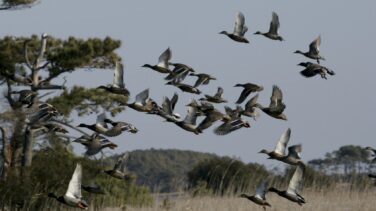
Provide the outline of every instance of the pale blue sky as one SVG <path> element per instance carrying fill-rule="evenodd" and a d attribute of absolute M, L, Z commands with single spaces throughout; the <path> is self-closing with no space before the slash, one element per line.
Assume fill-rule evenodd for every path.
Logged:
<path fill-rule="evenodd" d="M 251 82 L 263 85 L 265 89 L 260 95 L 259 100 L 261 104 L 268 104 L 273 83 L 279 85 L 284 93 L 284 100 L 287 106 L 285 112 L 290 120 L 286 122 L 274 119 L 264 114 L 255 122 L 251 120 L 252 128 L 243 129 L 226 136 L 217 136 L 212 133 L 212 127 L 199 136 L 184 131 L 172 124 L 162 123 L 161 118 L 140 113 L 130 109 L 119 115 L 116 119 L 132 122 L 140 130 L 138 134 L 125 134 L 112 140 L 119 145 L 115 153 L 127 150 L 155 148 L 174 148 L 195 150 L 239 157 L 244 161 L 262 162 L 270 167 L 281 165 L 276 162 L 266 160 L 265 156 L 257 153 L 262 148 L 273 149 L 279 137 L 288 127 L 292 128 L 291 144 L 302 143 L 304 160 L 316 158 L 345 144 L 376 145 L 374 137 L 376 132 L 374 124 L 376 99 L 372 94 L 376 88 L 374 81 L 376 74 L 374 69 L 376 28 L 371 25 L 376 18 L 372 11 L 376 6 L 373 0 L 354 1 L 332 0 L 303 1 L 299 0 L 273 1 L 269 0 L 245 1 L 189 1 L 161 0 L 157 1 L 43 0 L 41 4 L 26 10 L 0 12 L 0 35 L 28 36 L 45 32 L 55 37 L 63 38 L 74 36 L 82 38 L 110 36 L 122 40 L 123 44 L 118 52 L 122 57 L 126 66 L 125 75 L 125 83 L 133 96 L 144 89 L 151 88 L 150 96 L 160 103 L 164 95 L 171 96 L 175 91 L 179 93 L 178 111 L 184 117 L 186 110 L 185 105 L 193 95 L 182 93 L 173 87 L 164 85 L 163 75 L 140 67 L 146 63 L 156 63 L 161 52 L 170 47 L 173 54 L 172 61 L 189 64 L 199 72 L 204 72 L 216 76 L 218 80 L 200 88 L 204 93 L 213 94 L 219 85 L 224 88 L 224 96 L 233 103 L 242 90 L 232 86 L 237 83 Z M 292 54 L 296 49 L 307 50 L 310 42 L 320 34 L 322 38 L 321 53 L 327 60 L 321 63 L 333 69 L 338 74 L 325 81 L 318 77 L 309 79 L 300 77 L 298 63 L 309 60 L 300 55 Z M 112 70 L 106 71 L 79 71 L 68 78 L 72 84 L 94 87 L 112 82 Z M 218 33 L 223 30 L 232 31 L 237 11 L 243 11 L 249 30 L 246 36 L 251 41 L 249 45 L 237 43 Z M 279 42 L 253 35 L 254 31 L 266 31 L 269 26 L 272 11 L 278 12 L 281 24 L 280 32 L 286 42 Z M 95 122 L 95 115 L 85 118 Z"/>

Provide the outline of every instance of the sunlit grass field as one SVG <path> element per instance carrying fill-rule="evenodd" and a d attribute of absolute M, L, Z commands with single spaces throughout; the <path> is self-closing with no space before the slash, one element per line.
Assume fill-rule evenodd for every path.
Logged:
<path fill-rule="evenodd" d="M 302 193 L 307 200 L 307 204 L 300 206 L 296 204 L 279 197 L 275 194 L 271 193 L 267 194 L 267 199 L 273 207 L 267 208 L 267 210 L 289 211 L 293 210 L 314 211 L 372 211 L 376 210 L 376 191 L 372 190 L 351 192 L 347 191 L 338 191 L 334 190 L 329 192 L 306 191 Z M 262 207 L 258 206 L 247 200 L 235 196 L 229 197 L 211 197 L 207 196 L 203 197 L 197 197 L 193 198 L 185 196 L 180 196 L 175 199 L 169 200 L 171 206 L 163 206 L 163 200 L 158 200 L 153 207 L 138 208 L 128 207 L 125 209 L 106 209 L 109 211 L 121 210 L 142 211 L 169 210 L 184 211 L 188 210 L 197 211 L 236 211 L 263 210 Z"/>

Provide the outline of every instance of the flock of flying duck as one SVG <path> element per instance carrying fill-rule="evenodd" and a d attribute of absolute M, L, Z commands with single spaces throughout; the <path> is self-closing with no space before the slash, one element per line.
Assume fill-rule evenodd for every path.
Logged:
<path fill-rule="evenodd" d="M 282 120 L 288 120 L 284 112 L 286 106 L 283 101 L 283 95 L 281 89 L 274 84 L 269 106 L 265 107 L 258 103 L 258 93 L 264 90 L 262 86 L 251 83 L 235 84 L 242 89 L 235 109 L 225 106 L 224 113 L 213 105 L 229 102 L 223 97 L 224 90 L 220 86 L 214 95 L 206 94 L 198 100 L 193 99 L 187 104 L 188 110 L 184 120 L 178 113 L 173 112 L 179 96 L 175 93 L 172 98 L 165 97 L 160 105 L 149 97 L 149 89 L 144 90 L 135 96 L 135 102 L 125 105 L 137 111 L 159 116 L 165 120 L 187 131 L 199 135 L 219 120 L 221 125 L 214 127 L 214 133 L 218 135 L 225 135 L 242 128 L 249 128 L 250 124 L 242 116 L 255 119 L 260 115 L 257 109 L 274 118 Z M 267 182 L 263 181 L 256 190 L 256 194 L 252 196 L 245 194 L 240 195 L 264 207 L 271 206 L 266 200 L 265 196 L 268 191 L 277 193 L 278 195 L 301 205 L 305 203 L 305 199 L 299 193 L 302 187 L 305 165 L 301 159 L 302 145 L 295 145 L 288 147 L 288 154 L 284 153 L 290 137 L 291 131 L 289 128 L 280 138 L 274 151 L 263 150 L 259 152 L 269 155 L 269 159 L 274 159 L 297 167 L 287 189 L 282 191 L 273 187 L 269 188 Z M 200 86 L 207 85 L 216 77 L 203 73 L 198 73 L 191 67 L 185 64 L 169 62 L 173 56 L 169 47 L 159 56 L 159 62 L 155 65 L 146 64 L 142 66 L 165 75 L 166 85 L 174 86 L 182 91 L 198 95 L 202 93 L 199 89 Z M 75 127 L 75 129 L 85 134 L 73 141 L 85 146 L 87 150 L 85 154 L 89 156 L 95 155 L 105 148 L 113 149 L 118 146 L 106 138 L 120 135 L 124 132 L 137 133 L 138 129 L 130 123 L 108 119 L 104 113 L 98 116 L 96 122 L 90 125 L 82 123 L 77 126 L 86 128 L 94 132 L 91 136 Z M 19 95 L 19 102 L 27 105 L 34 111 L 29 113 L 29 125 L 40 126 L 46 131 L 53 131 L 63 133 L 68 133 L 54 118 L 60 114 L 52 105 L 45 103 L 32 105 L 38 93 L 29 90 L 11 92 Z M 318 53 L 321 42 L 320 36 L 309 45 L 309 52 L 295 51 L 318 62 L 316 63 L 306 62 L 299 63 L 306 68 L 300 72 L 305 77 L 312 77 L 318 75 L 327 80 L 327 75 L 334 75 L 333 71 L 323 66 L 319 62 L 325 59 Z M 82 199 L 81 188 L 82 166 L 77 164 L 66 194 L 61 196 L 51 193 L 48 195 L 67 205 L 87 209 L 89 205 Z M 131 93 L 125 87 L 123 77 L 124 68 L 120 62 L 116 62 L 113 83 L 108 86 L 99 86 L 98 89 L 102 89 L 113 94 L 129 97 Z M 236 42 L 249 43 L 245 35 L 248 30 L 243 13 L 239 12 L 236 17 L 235 26 L 233 33 L 229 33 L 225 31 L 220 32 Z M 278 30 L 280 26 L 278 15 L 273 11 L 269 31 L 264 33 L 258 31 L 255 34 L 264 36 L 273 40 L 283 41 L 284 39 L 279 35 Z M 129 172 L 120 169 L 125 158 L 123 157 L 118 160 L 113 170 L 106 171 L 108 175 L 121 179 L 129 178 Z M 198 78 L 193 85 L 182 83 L 187 76 Z M 83 186 L 84 189 L 95 193 L 100 193 L 98 186 L 89 187 Z M 242 107 L 241 105 L 251 94 L 255 94 Z M 205 117 L 200 123 L 196 123 L 197 117 Z"/>

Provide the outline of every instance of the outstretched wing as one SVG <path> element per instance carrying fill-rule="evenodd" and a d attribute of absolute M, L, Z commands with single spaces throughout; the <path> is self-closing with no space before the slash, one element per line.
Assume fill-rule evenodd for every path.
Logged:
<path fill-rule="evenodd" d="M 289 127 L 281 136 L 278 142 L 274 151 L 275 152 L 281 155 L 285 155 L 285 150 L 290 138 L 291 133 L 291 129 Z"/>
<path fill-rule="evenodd" d="M 236 100 L 236 104 L 241 104 L 248 96 L 252 91 L 251 90 L 251 89 L 244 88 L 239 97 L 237 101 Z"/>
<path fill-rule="evenodd" d="M 164 97 L 163 103 L 162 104 L 162 108 L 164 112 L 170 115 L 172 115 L 172 108 L 171 103 L 168 97 Z"/>
<path fill-rule="evenodd" d="M 288 193 L 296 195 L 300 192 L 303 186 L 303 178 L 305 170 L 305 167 L 302 165 L 298 165 L 290 181 L 287 191 Z"/>
<path fill-rule="evenodd" d="M 119 157 L 115 165 L 114 166 L 113 170 L 120 170 L 121 167 L 123 163 L 125 163 L 129 158 L 129 153 L 127 152 L 122 155 L 124 156 Z"/>
<path fill-rule="evenodd" d="M 270 107 L 275 107 L 280 104 L 281 104 L 283 99 L 283 95 L 281 90 L 278 86 L 274 85 L 273 88 L 272 95 L 270 99 L 271 100 L 269 108 Z"/>
<path fill-rule="evenodd" d="M 114 73 L 113 85 L 119 88 L 124 88 L 123 73 L 124 71 L 123 64 L 122 64 L 118 61 L 117 60 L 115 68 Z"/>
<path fill-rule="evenodd" d="M 189 106 L 188 109 L 187 114 L 184 120 L 185 123 L 194 125 L 196 124 L 197 114 L 197 108 L 195 107 Z"/>
<path fill-rule="evenodd" d="M 302 145 L 300 144 L 296 145 L 294 145 L 289 147 L 288 149 L 289 153 L 288 151 L 288 156 L 290 156 L 296 159 L 301 159 Z"/>
<path fill-rule="evenodd" d="M 169 64 L 170 63 L 168 63 L 172 56 L 172 54 L 170 48 L 168 48 L 160 55 L 157 66 L 164 68 L 167 68 L 168 70 Z"/>
<path fill-rule="evenodd" d="M 171 105 L 171 108 L 173 112 L 175 107 L 175 106 L 178 100 L 178 94 L 175 92 L 173 96 L 170 101 Z"/>
<path fill-rule="evenodd" d="M 149 89 L 145 89 L 145 90 L 136 95 L 136 100 L 134 100 L 138 103 L 142 103 L 140 104 L 144 105 L 146 104 L 146 101 L 149 97 Z"/>
<path fill-rule="evenodd" d="M 309 47 L 309 51 L 311 54 L 318 55 L 319 53 L 319 48 L 321 44 L 321 36 L 319 35 L 314 41 L 310 43 Z"/>
<path fill-rule="evenodd" d="M 259 95 L 257 94 L 249 100 L 245 105 L 245 110 L 249 111 L 253 111 L 255 106 L 256 106 L 258 98 Z"/>
<path fill-rule="evenodd" d="M 214 97 L 221 98 L 223 95 L 223 88 L 222 87 L 218 87 L 217 92 Z"/>
<path fill-rule="evenodd" d="M 272 14 L 272 20 L 270 24 L 269 33 L 274 34 L 278 34 L 278 30 L 280 26 L 278 15 L 274 12 Z"/>
<path fill-rule="evenodd" d="M 243 120 L 239 119 L 235 119 L 237 120 L 231 121 L 226 122 L 215 128 L 213 132 L 217 135 L 223 136 L 221 135 L 226 135 L 239 129 L 245 126 Z"/>
<path fill-rule="evenodd" d="M 75 170 L 69 183 L 68 189 L 65 195 L 68 197 L 80 199 L 82 198 L 81 189 L 82 170 L 81 164 L 78 163 L 76 166 Z"/>
<path fill-rule="evenodd" d="M 268 186 L 268 182 L 265 180 L 261 182 L 257 188 L 256 191 L 255 197 L 258 197 L 259 199 L 266 200 L 265 196 L 267 192 Z"/>
<path fill-rule="evenodd" d="M 107 125 L 104 120 L 107 119 L 105 112 L 101 113 L 101 114 L 97 116 L 96 124 L 104 128 L 108 128 Z"/>
<path fill-rule="evenodd" d="M 238 36 L 243 36 L 246 32 L 247 31 L 247 27 L 245 25 L 245 20 L 244 15 L 240 12 L 238 12 L 235 23 L 234 34 Z"/>

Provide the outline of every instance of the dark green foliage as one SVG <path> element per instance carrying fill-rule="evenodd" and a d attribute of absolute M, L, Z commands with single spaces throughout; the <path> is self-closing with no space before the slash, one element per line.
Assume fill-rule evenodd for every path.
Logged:
<path fill-rule="evenodd" d="M 45 69 L 49 75 L 46 79 L 48 81 L 56 77 L 65 72 L 71 72 L 80 68 L 113 68 L 116 61 L 121 59 L 114 51 L 121 46 L 121 41 L 112 39 L 108 37 L 102 40 L 98 38 L 93 38 L 85 40 L 72 37 L 70 37 L 66 40 L 56 39 L 58 38 L 48 37 L 45 59 L 50 63 Z M 35 61 L 39 54 L 39 50 L 41 45 L 41 38 L 35 34 L 30 37 L 15 37 L 7 36 L 0 40 L 0 74 L 2 77 L 16 74 L 15 73 L 16 67 L 14 66 L 19 65 L 27 63 L 24 56 L 24 46 L 27 42 L 27 50 L 29 62 Z"/>
<path fill-rule="evenodd" d="M 137 150 L 130 152 L 129 160 L 126 163 L 127 169 L 137 175 L 137 183 L 139 184 L 148 186 L 153 192 L 175 192 L 184 190 L 187 186 L 187 172 L 191 170 L 194 166 L 200 162 L 217 156 L 213 154 L 196 152 L 185 150 L 167 150 L 159 149 L 161 150 L 152 149 L 150 150 Z M 111 163 L 114 163 L 118 156 L 111 157 Z"/>
<path fill-rule="evenodd" d="M 73 37 L 69 37 L 68 40 L 63 41 L 61 40 L 56 40 L 52 41 L 55 45 L 49 45 L 47 57 L 47 60 L 51 62 L 52 66 L 49 71 L 51 75 L 58 74 L 62 71 L 71 71 L 77 68 L 103 68 L 114 67 L 115 61 L 121 59 L 113 52 L 122 45 L 121 44 L 120 40 L 114 40 L 108 37 L 103 40 L 98 38 L 86 39 L 88 40 L 78 39 Z"/>
<path fill-rule="evenodd" d="M 367 153 L 363 148 L 359 146 L 349 145 L 345 145 L 334 151 L 326 154 L 324 159 L 315 159 L 307 162 L 317 170 L 320 170 L 327 173 L 337 173 L 342 172 L 347 175 L 354 173 L 361 173 L 368 169 L 368 162 L 367 157 L 368 157 Z"/>
<path fill-rule="evenodd" d="M 89 200 L 90 205 L 97 208 L 131 205 L 132 206 L 151 205 L 153 200 L 147 188 L 138 186 L 129 182 L 113 178 L 105 174 L 102 170 L 112 167 L 108 166 L 103 166 L 100 161 L 95 161 L 80 157 L 76 157 L 61 147 L 57 147 L 48 149 L 37 152 L 34 156 L 34 161 L 27 174 L 20 177 L 11 174 L 8 180 L 0 183 L 0 204 L 7 207 L 11 206 L 21 206 L 28 209 L 35 210 L 49 209 L 49 210 L 64 206 L 47 197 L 48 192 L 55 192 L 59 195 L 65 194 L 70 180 L 75 167 L 76 163 L 81 163 L 83 167 L 83 178 L 82 183 L 86 184 L 94 182 L 101 186 L 105 190 L 106 194 L 102 195 L 90 195 L 83 190 L 84 198 Z"/>
<path fill-rule="evenodd" d="M 205 185 L 207 186 L 204 188 L 215 194 L 220 194 L 220 195 L 232 193 L 236 193 L 243 192 L 256 187 L 262 180 L 267 178 L 270 173 L 266 170 L 264 166 L 257 164 L 252 163 L 246 164 L 238 160 L 225 157 L 220 158 L 214 158 L 209 160 L 203 161 L 196 165 L 188 174 L 189 183 L 191 188 L 197 191 L 202 191 L 202 186 Z M 199 189 L 196 188 L 201 186 L 201 188 Z"/>
<path fill-rule="evenodd" d="M 39 0 L 2 0 L 0 3 L 0 10 L 11 9 L 23 8 L 32 6 L 32 5 L 38 1 Z"/>
<path fill-rule="evenodd" d="M 128 101 L 128 97 L 121 95 L 112 94 L 103 90 L 99 89 L 88 89 L 81 87 L 75 86 L 69 91 L 65 90 L 61 95 L 50 99 L 47 102 L 53 105 L 61 113 L 66 116 L 69 116 L 72 111 L 76 110 L 80 116 L 86 114 L 94 112 L 99 112 L 98 107 L 100 106 L 113 115 L 119 113 L 125 109 L 125 105 Z"/>

